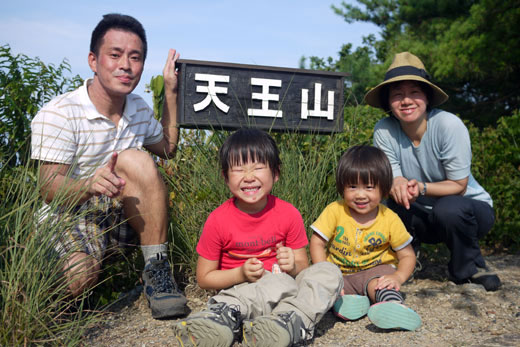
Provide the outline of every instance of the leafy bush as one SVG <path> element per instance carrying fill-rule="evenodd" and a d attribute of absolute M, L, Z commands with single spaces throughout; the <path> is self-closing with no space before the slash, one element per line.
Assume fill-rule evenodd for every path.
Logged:
<path fill-rule="evenodd" d="M 472 139 L 473 163 L 472 172 L 479 183 L 489 192 L 493 199 L 496 216 L 496 222 L 492 230 L 488 235 L 485 240 L 488 245 L 516 251 L 520 249 L 520 217 L 519 213 L 520 209 L 520 111 L 517 110 L 511 117 L 503 117 L 498 120 L 496 128 L 490 127 L 480 130 L 467 121 L 467 125 Z"/>
<path fill-rule="evenodd" d="M 21 54 L 14 56 L 8 45 L 2 45 L 0 50 L 0 157 L 8 160 L 2 164 L 13 166 L 21 164 L 21 161 L 28 157 L 29 148 L 30 124 L 32 119 L 43 105 L 55 96 L 74 89 L 82 83 L 81 78 L 77 75 L 71 78 L 65 76 L 66 71 L 70 73 L 70 64 L 65 59 L 57 68 L 52 64 L 45 65 L 39 58 L 31 58 Z"/>

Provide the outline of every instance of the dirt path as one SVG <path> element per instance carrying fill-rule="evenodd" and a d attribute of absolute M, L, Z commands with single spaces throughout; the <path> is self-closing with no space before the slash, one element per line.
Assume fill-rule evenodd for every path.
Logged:
<path fill-rule="evenodd" d="M 380 330 L 366 318 L 349 322 L 341 321 L 329 312 L 319 324 L 312 346 L 412 346 L 520 346 L 520 255 L 493 255 L 485 258 L 491 269 L 496 271 L 504 284 L 497 292 L 486 292 L 481 286 L 473 284 L 456 285 L 446 279 L 446 266 L 426 261 L 426 266 L 414 279 L 404 285 L 403 291 L 406 295 L 406 304 L 417 312 L 421 317 L 423 322 L 421 328 L 414 332 Z M 163 346 L 178 345 L 171 329 L 176 320 L 160 321 L 152 319 L 145 299 L 140 288 L 136 288 L 116 311 L 107 315 L 105 324 L 93 328 L 85 339 L 85 345 L 100 346 Z M 194 312 L 204 308 L 209 294 L 190 286 L 186 290 L 190 307 Z"/>

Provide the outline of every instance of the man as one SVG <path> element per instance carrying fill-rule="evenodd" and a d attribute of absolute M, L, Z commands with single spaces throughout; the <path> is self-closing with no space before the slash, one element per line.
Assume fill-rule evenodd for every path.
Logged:
<path fill-rule="evenodd" d="M 177 122 L 177 74 L 174 67 L 179 55 L 171 48 L 164 68 L 165 98 L 163 114 L 160 124 L 153 116 L 153 112 L 141 97 L 131 93 L 137 85 L 142 74 L 147 51 L 147 43 L 144 29 L 137 20 L 129 16 L 117 14 L 106 14 L 92 33 L 88 63 L 95 76 L 86 80 L 83 86 L 74 91 L 56 97 L 41 109 L 32 122 L 32 158 L 40 161 L 41 194 L 45 201 L 45 217 L 60 220 L 74 218 L 74 227 L 69 230 L 61 230 L 54 238 L 56 251 L 67 260 L 64 270 L 72 295 L 76 296 L 96 283 L 105 251 L 116 237 L 123 244 L 134 230 L 138 235 L 145 262 L 143 275 L 144 291 L 155 319 L 185 315 L 186 299 L 179 291 L 173 279 L 167 257 L 167 191 L 153 159 L 142 147 L 163 158 L 167 158 L 175 152 L 179 133 Z M 59 204 L 59 208 L 49 209 L 49 205 Z"/>

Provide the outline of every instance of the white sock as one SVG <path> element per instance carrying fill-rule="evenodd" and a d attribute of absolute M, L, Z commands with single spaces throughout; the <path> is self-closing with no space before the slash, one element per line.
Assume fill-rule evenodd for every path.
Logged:
<path fill-rule="evenodd" d="M 143 254 L 143 257 L 145 261 L 145 266 L 149 263 L 151 259 L 167 259 L 167 242 L 164 243 L 155 245 L 142 245 L 140 246 Z"/>

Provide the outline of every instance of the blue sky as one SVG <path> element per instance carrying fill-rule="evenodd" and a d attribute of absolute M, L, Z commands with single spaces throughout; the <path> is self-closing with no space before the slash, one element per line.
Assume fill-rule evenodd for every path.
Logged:
<path fill-rule="evenodd" d="M 135 92 L 150 100 L 143 92 L 151 77 L 161 73 L 169 48 L 176 48 L 184 59 L 190 59 L 297 68 L 302 56 L 337 57 L 342 44 L 351 43 L 356 47 L 362 43 L 362 37 L 379 31 L 376 26 L 366 23 L 348 24 L 330 8 L 332 4 L 340 6 L 341 0 L 273 0 L 251 1 L 243 0 L 137 1 L 133 0 L 121 1 L 109 0 L 101 1 L 15 0 L 3 2 L 0 14 L 0 45 L 9 44 L 14 53 L 22 53 L 32 57 L 38 56 L 43 62 L 58 64 L 66 57 L 70 63 L 73 73 L 85 78 L 92 76 L 87 64 L 87 58 L 91 32 L 104 14 L 112 12 L 124 13 L 135 17 L 142 23 L 147 33 L 149 51 L 141 81 Z"/>

